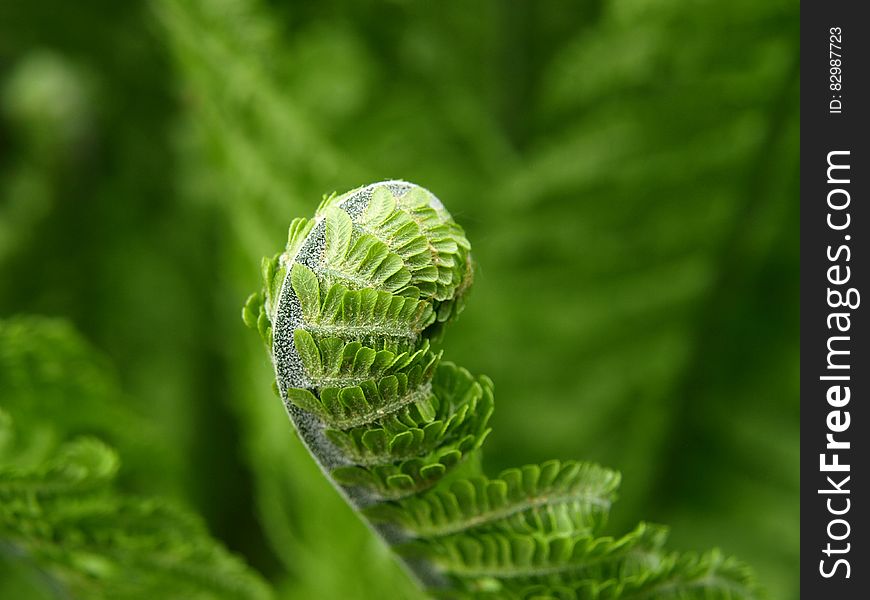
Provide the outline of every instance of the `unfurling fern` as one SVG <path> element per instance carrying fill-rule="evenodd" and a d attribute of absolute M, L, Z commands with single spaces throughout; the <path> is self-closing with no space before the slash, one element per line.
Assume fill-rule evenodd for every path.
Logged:
<path fill-rule="evenodd" d="M 600 535 L 619 482 L 619 474 L 593 464 L 553 461 L 506 470 L 494 479 L 482 474 L 475 458 L 486 436 L 493 407 L 493 382 L 446 361 L 431 346 L 445 324 L 461 310 L 473 276 L 470 244 L 437 197 L 418 186 L 400 181 L 387 181 L 325 198 L 313 219 L 294 219 L 285 251 L 263 262 L 264 290 L 250 297 L 242 313 L 247 324 L 259 330 L 271 353 L 280 395 L 300 436 L 328 478 L 397 553 L 414 576 L 431 594 L 447 598 L 596 599 L 731 599 L 756 597 L 747 568 L 714 552 L 698 556 L 664 552 L 665 528 L 644 524 L 620 538 Z"/>

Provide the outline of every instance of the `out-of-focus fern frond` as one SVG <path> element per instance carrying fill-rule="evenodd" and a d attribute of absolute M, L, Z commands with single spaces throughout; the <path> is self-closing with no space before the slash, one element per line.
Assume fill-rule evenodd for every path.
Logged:
<path fill-rule="evenodd" d="M 199 518 L 164 501 L 124 495 L 113 484 L 120 465 L 117 453 L 99 439 L 79 433 L 110 434 L 124 427 L 143 427 L 143 422 L 118 408 L 117 389 L 99 359 L 95 358 L 69 326 L 57 320 L 19 318 L 0 322 L 0 487 L 0 563 L 23 574 L 30 583 L 27 594 L 42 592 L 50 596 L 99 599 L 168 598 L 270 598 L 269 588 L 245 564 L 212 539 Z M 137 435 L 147 435 L 141 430 L 122 439 L 132 448 L 146 453 L 149 448 L 143 440 L 137 448 Z M 0 580 L 0 596 L 19 588 L 5 589 L 6 579 Z"/>
<path fill-rule="evenodd" d="M 56 444 L 77 435 L 97 435 L 120 451 L 130 472 L 128 477 L 134 485 L 142 484 L 142 479 L 157 476 L 167 463 L 169 450 L 162 445 L 153 424 L 137 412 L 121 390 L 116 376 L 106 358 L 99 355 L 65 320 L 36 317 L 15 317 L 0 320 L 0 388 L 2 392 L 1 407 L 14 416 L 19 429 L 30 432 L 20 442 L 29 448 L 20 450 L 20 456 L 27 456 L 34 462 L 41 461 Z"/>

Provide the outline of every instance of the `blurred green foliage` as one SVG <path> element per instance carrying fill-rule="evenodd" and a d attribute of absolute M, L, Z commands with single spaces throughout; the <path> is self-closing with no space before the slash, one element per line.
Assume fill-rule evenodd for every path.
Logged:
<path fill-rule="evenodd" d="M 211 532 L 265 575 L 284 598 L 418 598 L 391 558 L 331 489 L 296 440 L 280 403 L 269 390 L 272 374 L 259 345 L 237 318 L 246 293 L 257 286 L 259 259 L 282 245 L 291 217 L 312 213 L 322 194 L 396 176 L 433 189 L 467 231 L 479 269 L 468 308 L 446 338 L 445 357 L 496 381 L 496 410 L 484 459 L 490 470 L 554 457 L 592 459 L 622 471 L 624 484 L 610 524 L 618 531 L 641 517 L 671 524 L 673 547 L 702 549 L 716 544 L 752 564 L 771 598 L 797 598 L 798 516 L 798 3 L 641 0 L 578 2 L 286 2 L 259 0 L 177 0 L 65 3 L 36 0 L 0 6 L 0 316 L 31 312 L 66 318 L 109 357 L 120 377 L 100 410 L 83 400 L 74 414 L 82 429 L 103 436 L 122 455 L 121 488 L 161 495 L 203 514 Z M 56 403 L 76 401 L 48 393 L 40 414 L 50 424 L 71 414 Z M 112 432 L 115 410 L 136 413 L 142 424 Z M 15 401 L 4 385 L 0 409 Z"/>
<path fill-rule="evenodd" d="M 120 494 L 113 484 L 120 467 L 117 453 L 94 435 L 116 440 L 134 472 L 157 479 L 166 454 L 153 430 L 120 395 L 109 369 L 65 322 L 34 317 L 0 320 L 0 387 L 3 391 L 3 407 L 0 411 L 0 575 L 0 597 L 17 599 L 65 597 L 114 600 L 141 598 L 231 598 L 251 600 L 271 597 L 267 585 L 209 537 L 201 520 L 165 501 Z"/>

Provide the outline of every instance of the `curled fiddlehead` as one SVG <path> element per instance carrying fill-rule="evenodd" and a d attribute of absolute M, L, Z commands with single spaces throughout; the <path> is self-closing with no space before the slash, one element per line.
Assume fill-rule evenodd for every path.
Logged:
<path fill-rule="evenodd" d="M 461 311 L 473 277 L 473 263 L 466 235 L 435 196 L 416 184 L 389 180 L 323 199 L 313 219 L 296 218 L 291 224 L 285 251 L 263 261 L 264 290 L 251 296 L 243 309 L 244 322 L 259 331 L 271 354 L 279 393 L 298 433 L 328 479 L 397 553 L 416 579 L 434 595 L 451 598 L 596 599 L 639 598 L 753 598 L 755 593 L 744 566 L 713 551 L 701 556 L 664 552 L 665 528 L 644 524 L 619 538 L 599 535 L 619 484 L 619 474 L 593 464 L 553 461 L 506 470 L 494 479 L 484 476 L 474 458 L 489 432 L 488 422 L 493 410 L 493 382 L 446 361 L 432 348 L 444 325 Z"/>

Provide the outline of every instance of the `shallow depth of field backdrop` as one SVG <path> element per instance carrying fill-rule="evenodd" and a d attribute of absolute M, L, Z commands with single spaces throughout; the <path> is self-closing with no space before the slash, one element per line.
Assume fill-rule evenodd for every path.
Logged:
<path fill-rule="evenodd" d="M 419 598 L 404 576 L 324 480 L 302 449 L 270 384 L 272 374 L 259 337 L 241 324 L 240 306 L 259 283 L 259 259 L 282 248 L 291 217 L 311 215 L 322 194 L 388 178 L 404 178 L 434 190 L 466 229 L 479 269 L 466 311 L 444 336 L 445 357 L 496 381 L 496 412 L 484 459 L 490 470 L 554 457 L 590 459 L 623 471 L 623 485 L 610 525 L 619 531 L 640 518 L 670 524 L 673 548 L 720 547 L 752 564 L 772 599 L 797 598 L 798 552 L 798 2 L 791 1 L 592 0 L 587 2 L 292 2 L 240 0 L 32 2 L 3 2 L 0 11 L 0 317 L 35 313 L 65 320 L 102 354 L 123 389 L 112 398 L 142 415 L 156 434 L 149 456 L 125 459 L 123 426 L 111 442 L 121 449 L 123 490 L 168 497 L 202 515 L 213 534 L 267 577 L 282 598 Z M 71 398 L 69 411 L 46 409 L 46 421 L 106 419 L 79 409 Z"/>

